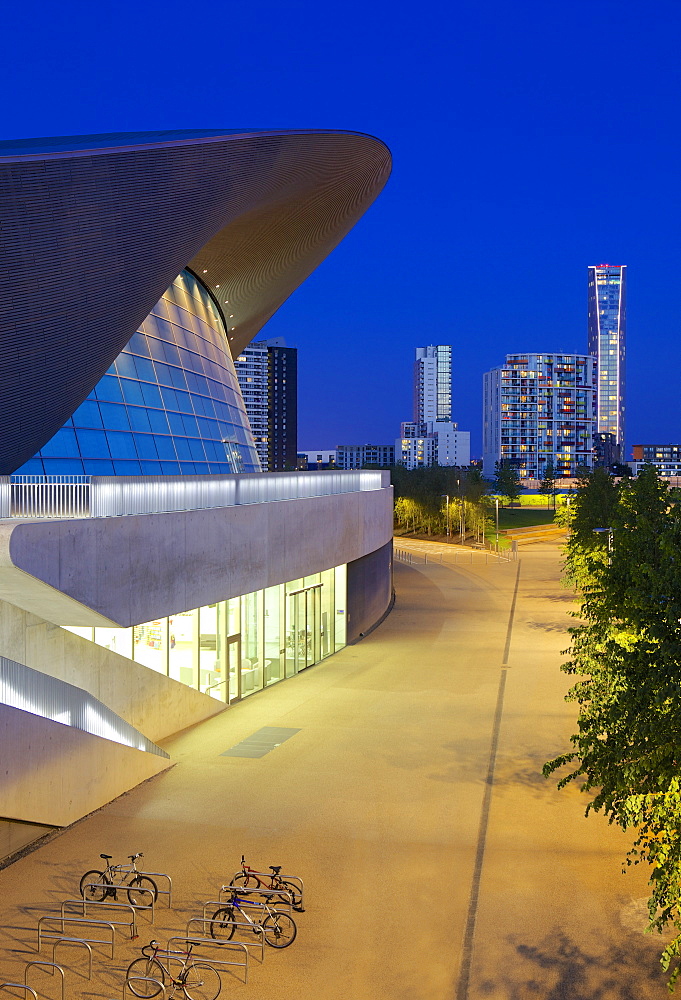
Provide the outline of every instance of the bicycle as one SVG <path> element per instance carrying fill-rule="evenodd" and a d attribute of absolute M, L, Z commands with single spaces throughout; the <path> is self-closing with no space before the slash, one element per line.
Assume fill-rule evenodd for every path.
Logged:
<path fill-rule="evenodd" d="M 126 971 L 126 984 L 135 996 L 146 998 L 157 996 L 165 986 L 167 976 L 172 987 L 167 999 L 171 999 L 179 986 L 187 1000 L 216 1000 L 221 990 L 221 982 L 219 974 L 211 965 L 201 962 L 194 962 L 192 955 L 193 945 L 185 952 L 173 952 L 160 949 L 158 942 L 153 940 L 141 949 L 143 957 L 134 960 Z M 173 976 L 168 966 L 171 960 L 180 962 L 180 956 L 184 956 L 179 973 Z M 164 965 L 159 956 L 164 955 L 168 964 Z M 153 955 L 148 954 L 148 949 L 153 949 Z"/>
<path fill-rule="evenodd" d="M 210 921 L 211 936 L 216 940 L 228 941 L 232 938 L 239 922 L 249 926 L 256 936 L 263 932 L 266 943 L 275 948 L 285 948 L 294 942 L 298 930 L 293 919 L 289 914 L 276 910 L 266 902 L 262 903 L 238 898 L 236 889 L 230 886 L 223 886 L 221 891 L 231 890 L 232 898 L 216 911 Z M 261 908 L 267 913 L 261 922 L 255 922 L 242 907 L 244 905 Z M 237 914 L 241 914 L 242 922 L 236 919 Z"/>
<path fill-rule="evenodd" d="M 280 874 L 282 866 L 269 866 L 272 875 L 260 873 L 245 864 L 245 855 L 241 857 L 242 872 L 234 876 L 229 886 L 240 886 L 244 888 L 262 888 L 268 890 L 283 890 L 278 897 L 282 902 L 292 902 L 293 909 L 297 912 L 304 912 L 302 905 L 302 892 L 298 886 L 281 878 Z M 269 885 L 262 881 L 262 877 L 271 881 Z"/>
<path fill-rule="evenodd" d="M 92 870 L 85 873 L 80 881 L 80 893 L 83 898 L 95 902 L 100 902 L 109 897 L 116 899 L 118 889 L 126 888 L 128 900 L 133 906 L 148 906 L 153 900 L 154 904 L 158 897 L 157 885 L 152 879 L 139 873 L 136 866 L 136 859 L 144 856 L 142 852 L 129 856 L 131 865 L 107 865 L 105 871 Z M 101 858 L 108 862 L 112 856 L 101 854 Z"/>

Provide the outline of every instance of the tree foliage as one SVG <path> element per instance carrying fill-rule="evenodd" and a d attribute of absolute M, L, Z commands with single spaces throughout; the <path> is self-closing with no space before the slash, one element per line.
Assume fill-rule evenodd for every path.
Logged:
<path fill-rule="evenodd" d="M 570 534 L 565 563 L 567 578 L 581 592 L 581 624 L 571 630 L 570 660 L 561 669 L 577 678 L 566 698 L 579 704 L 578 731 L 571 737 L 572 749 L 544 765 L 546 776 L 566 765 L 570 770 L 559 780 L 559 788 L 575 780 L 589 797 L 586 812 L 599 811 L 634 837 L 626 864 L 650 863 L 649 927 L 657 930 L 674 929 L 674 938 L 662 953 L 663 968 L 671 968 L 670 990 L 679 973 L 681 953 L 681 590 L 681 508 L 678 491 L 669 489 L 649 466 L 634 480 L 624 480 L 617 487 L 602 469 L 584 478 L 569 511 Z M 595 528 L 611 528 L 613 532 L 594 532 Z"/>
<path fill-rule="evenodd" d="M 547 497 L 547 506 L 549 508 L 552 498 L 555 498 L 557 490 L 554 464 L 550 461 L 546 465 L 543 477 L 540 483 L 540 487 L 539 492 Z"/>
<path fill-rule="evenodd" d="M 481 539 L 490 522 L 489 503 L 487 497 L 489 485 L 476 467 L 466 468 L 431 466 L 408 470 L 403 466 L 395 466 L 390 470 L 395 496 L 395 519 L 398 525 L 411 531 L 445 535 L 449 527 L 451 535 L 458 534 L 462 525 L 466 536 L 470 532 Z"/>
<path fill-rule="evenodd" d="M 507 460 L 503 460 L 495 462 L 495 489 L 501 496 L 506 498 L 509 503 L 515 502 L 519 497 L 523 487 L 516 467 Z"/>

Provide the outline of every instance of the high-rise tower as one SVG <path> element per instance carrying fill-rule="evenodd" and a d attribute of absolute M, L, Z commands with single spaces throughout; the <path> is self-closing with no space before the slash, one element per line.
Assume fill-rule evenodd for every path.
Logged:
<path fill-rule="evenodd" d="M 417 348 L 414 366 L 414 422 L 439 421 L 452 422 L 452 408 L 451 389 L 452 373 L 451 358 L 452 348 L 448 345 L 440 345 Z"/>
<path fill-rule="evenodd" d="M 297 349 L 287 347 L 281 337 L 250 343 L 235 360 L 235 367 L 262 470 L 271 472 L 296 469 L 297 460 Z"/>
<path fill-rule="evenodd" d="M 612 435 L 617 462 L 624 460 L 625 412 L 626 286 L 626 265 L 613 265 L 604 264 L 588 267 L 588 351 L 596 361 L 598 381 L 597 398 L 597 435 Z"/>

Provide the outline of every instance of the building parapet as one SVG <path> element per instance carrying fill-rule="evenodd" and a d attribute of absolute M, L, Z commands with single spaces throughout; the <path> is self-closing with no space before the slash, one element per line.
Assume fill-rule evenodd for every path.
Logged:
<path fill-rule="evenodd" d="M 50 476 L 0 476 L 0 518 L 59 518 L 106 517 L 197 510 L 379 490 L 390 486 L 389 473 L 371 470 L 339 471 L 310 471 L 302 472 L 257 474 L 128 477 Z"/>

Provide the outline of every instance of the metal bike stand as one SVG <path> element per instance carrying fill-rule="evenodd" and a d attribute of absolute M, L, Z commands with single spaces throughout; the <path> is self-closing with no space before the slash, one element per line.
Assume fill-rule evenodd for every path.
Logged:
<path fill-rule="evenodd" d="M 43 939 L 63 938 L 65 934 L 65 924 L 77 924 L 95 927 L 107 927 L 111 932 L 111 940 L 81 938 L 80 940 L 86 943 L 104 945 L 110 945 L 112 959 L 114 958 L 115 938 L 115 928 L 112 922 L 67 916 L 63 917 L 55 915 L 44 915 L 39 918 L 37 927 L 38 943 L 38 953 L 41 949 Z M 47 930 L 43 930 L 42 926 L 45 921 L 61 922 L 61 932 Z"/>
<path fill-rule="evenodd" d="M 168 897 L 168 908 L 172 908 L 172 893 L 173 889 L 171 877 L 167 873 L 151 872 L 145 872 L 139 871 L 137 874 L 144 876 L 150 877 L 154 879 L 161 878 L 165 879 L 168 887 L 167 889 L 162 889 L 157 886 L 158 895 L 164 895 Z"/>
<path fill-rule="evenodd" d="M 301 877 L 280 872 L 278 876 L 281 879 L 291 881 L 300 887 L 300 893 L 301 897 L 300 904 L 300 908 L 304 907 L 304 884 Z M 272 873 L 258 872 L 252 871 L 248 874 L 255 876 L 268 879 L 272 878 Z M 238 876 L 243 874 L 243 870 L 241 869 L 233 874 L 232 880 Z M 233 886 L 233 888 L 239 888 L 241 887 Z"/>
<path fill-rule="evenodd" d="M 138 908 L 129 903 L 121 903 L 105 901 L 90 901 L 81 898 L 61 901 L 60 907 L 62 918 L 66 917 L 65 911 L 65 907 L 69 905 L 80 906 L 82 909 L 82 916 L 87 918 L 87 907 L 94 907 L 96 912 L 98 908 L 115 908 L 129 910 L 131 918 L 130 922 L 123 921 L 110 921 L 116 926 L 126 926 L 130 927 L 130 936 L 132 941 L 138 937 L 136 921 L 136 911 Z"/>
<path fill-rule="evenodd" d="M 150 977 L 132 976 L 129 980 L 127 977 L 124 981 L 122 994 L 123 1000 L 126 1000 L 126 991 L 128 990 L 130 981 L 137 982 L 145 982 L 152 983 L 158 986 L 163 998 L 164 999 L 168 988 L 158 980 Z M 138 996 L 131 990 L 129 990 L 131 996 Z M 158 992 L 153 996 L 159 996 Z"/>
<path fill-rule="evenodd" d="M 260 951 L 260 964 L 264 963 L 265 945 L 265 938 L 263 929 L 261 925 L 255 922 L 252 924 L 246 921 L 219 921 L 230 926 L 234 925 L 236 934 L 241 929 L 252 932 L 260 930 L 254 941 L 246 941 L 224 942 L 242 944 L 248 948 L 258 948 Z M 185 935 L 191 938 L 191 924 L 199 922 L 202 926 L 203 933 L 205 936 L 205 925 L 213 923 L 211 919 L 202 917 L 194 917 L 187 922 L 185 930 Z"/>
<path fill-rule="evenodd" d="M 217 902 L 211 901 L 204 902 L 204 916 L 206 908 L 212 905 L 225 905 L 229 900 L 222 896 L 228 897 L 228 893 L 236 891 L 237 896 L 241 898 L 248 895 L 257 895 L 266 896 L 270 900 L 276 896 L 276 909 L 287 908 L 291 911 L 295 909 L 293 902 L 293 892 L 290 890 L 275 890 L 260 888 L 240 888 L 230 886 L 228 887 L 221 887 L 219 894 L 219 899 Z M 280 899 L 283 896 L 287 897 L 286 900 Z"/>
<path fill-rule="evenodd" d="M 87 900 L 83 897 L 80 898 L 90 905 L 124 905 L 131 906 L 136 910 L 151 910 L 152 918 L 152 924 L 155 920 L 155 901 L 151 890 L 147 890 L 142 887 L 141 891 L 147 893 L 152 901 L 148 904 L 133 904 L 129 902 L 126 904 L 118 904 L 115 899 L 109 904 L 106 899 L 101 900 Z M 130 887 L 126 885 L 119 885 L 113 886 L 109 883 L 88 882 L 86 887 L 97 888 L 107 890 L 109 895 L 118 891 L 127 891 Z M 74 900 L 67 900 L 67 902 L 77 902 L 80 900 L 76 899 Z M 166 890 L 158 890 L 160 894 Z"/>
<path fill-rule="evenodd" d="M 91 980 L 92 976 L 93 955 L 91 946 L 87 941 L 78 938 L 62 937 L 54 941 L 53 942 L 52 955 L 53 965 L 56 958 L 56 951 L 58 946 L 62 944 L 75 945 L 81 945 L 86 948 L 89 954 L 89 963 L 88 980 Z"/>
<path fill-rule="evenodd" d="M 248 982 L 248 965 L 249 953 L 247 945 L 243 943 L 230 941 L 224 942 L 217 941 L 213 938 L 197 937 L 185 937 L 178 936 L 168 939 L 168 949 L 170 950 L 171 943 L 189 944 L 193 945 L 195 949 L 198 947 L 204 947 L 216 949 L 238 950 L 244 957 L 244 962 L 222 960 L 211 957 L 208 960 L 211 965 L 220 966 L 234 966 L 244 968 L 244 983 Z M 192 953 L 196 956 L 196 950 Z"/>
<path fill-rule="evenodd" d="M 29 969 L 33 967 L 44 967 L 59 971 L 61 978 L 61 994 L 62 1000 L 65 1000 L 65 977 L 64 970 L 61 966 L 54 963 L 39 961 L 32 961 L 26 965 L 24 975 L 24 982 L 27 986 L 28 974 Z M 50 975 L 54 975 L 53 971 Z"/>
<path fill-rule="evenodd" d="M 15 988 L 23 990 L 27 994 L 31 993 L 35 1000 L 38 1000 L 38 996 L 35 990 L 30 987 L 20 983 L 4 982 L 0 984 L 0 990 L 3 990 L 7 987 Z"/>

